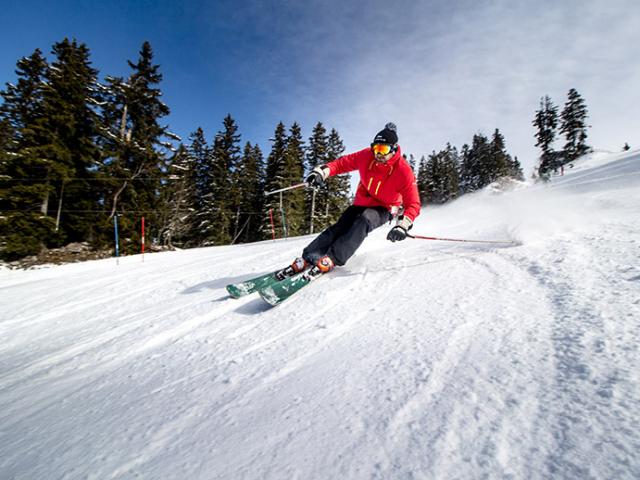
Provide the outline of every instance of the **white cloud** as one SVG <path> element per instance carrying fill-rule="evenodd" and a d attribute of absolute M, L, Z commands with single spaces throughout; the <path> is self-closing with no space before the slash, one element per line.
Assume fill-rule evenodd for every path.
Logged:
<path fill-rule="evenodd" d="M 340 131 L 349 149 L 361 148 L 389 119 L 398 124 L 401 141 L 406 151 L 419 155 L 443 148 L 447 141 L 459 147 L 479 131 L 490 135 L 497 126 L 505 134 L 508 149 L 529 169 L 537 156 L 531 123 L 541 96 L 548 95 L 562 108 L 569 88 L 576 88 L 586 100 L 591 119 L 590 142 L 596 148 L 620 149 L 626 140 L 633 146 L 640 146 L 640 89 L 640 65 L 635 59 L 640 36 L 636 31 L 640 5 L 634 1 L 594 1 L 572 2 L 455 2 L 453 7 L 431 2 L 366 2 L 363 9 L 319 6 L 293 26 L 288 26 L 282 44 L 291 50 L 289 59 L 298 77 L 288 88 L 284 78 L 271 93 L 286 102 L 285 113 L 304 124 L 320 120 Z"/>

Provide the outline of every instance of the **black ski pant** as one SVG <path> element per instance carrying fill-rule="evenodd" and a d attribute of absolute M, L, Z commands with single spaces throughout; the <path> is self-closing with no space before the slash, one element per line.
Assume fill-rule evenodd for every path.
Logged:
<path fill-rule="evenodd" d="M 319 258 L 328 255 L 333 261 L 335 265 L 344 265 L 359 247 L 370 232 L 390 220 L 390 213 L 385 207 L 368 207 L 352 205 L 346 209 L 337 222 L 326 229 L 303 250 L 303 258 L 311 264 L 315 264 Z"/>

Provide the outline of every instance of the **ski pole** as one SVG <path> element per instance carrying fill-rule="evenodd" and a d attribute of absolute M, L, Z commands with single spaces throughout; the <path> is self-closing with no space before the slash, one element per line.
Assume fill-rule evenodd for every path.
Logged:
<path fill-rule="evenodd" d="M 286 191 L 303 187 L 307 186 L 307 182 L 303 182 L 291 186 L 275 190 L 269 192 L 265 192 L 265 196 L 267 196 L 278 193 Z"/>
<path fill-rule="evenodd" d="M 426 236 L 406 234 L 409 238 L 426 240 L 447 241 L 458 242 L 479 243 L 502 244 L 517 244 L 517 242 L 511 240 L 507 241 L 485 240 L 473 240 L 465 239 L 447 238 Z"/>

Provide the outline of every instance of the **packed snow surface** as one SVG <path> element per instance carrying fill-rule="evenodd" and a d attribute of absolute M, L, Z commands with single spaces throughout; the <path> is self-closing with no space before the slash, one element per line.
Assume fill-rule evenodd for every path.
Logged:
<path fill-rule="evenodd" d="M 140 256 L 23 271 L 0 270 L 0 479 L 148 478 L 153 479 L 438 479 L 505 478 L 638 479 L 640 470 L 640 152 L 613 155 L 595 154 L 550 181 L 498 194 L 486 190 L 441 207 L 425 207 L 413 230 L 417 235 L 516 241 L 515 246 L 412 240 L 392 244 L 384 239 L 389 228 L 375 230 L 347 265 L 314 282 L 284 304 L 272 309 L 256 295 L 235 300 L 227 296 L 224 286 L 288 264 L 313 237 Z"/>

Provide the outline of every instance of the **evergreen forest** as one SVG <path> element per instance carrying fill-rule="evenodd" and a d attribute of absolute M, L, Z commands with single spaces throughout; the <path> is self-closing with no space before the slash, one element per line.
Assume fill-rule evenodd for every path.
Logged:
<path fill-rule="evenodd" d="M 129 72 L 125 77 L 103 76 L 92 64 L 88 45 L 66 38 L 52 46 L 48 57 L 39 49 L 16 62 L 15 80 L 0 90 L 0 259 L 10 261 L 71 243 L 86 243 L 94 250 L 114 249 L 114 230 L 117 226 L 121 254 L 139 253 L 144 219 L 146 248 L 186 248 L 258 241 L 319 232 L 335 221 L 351 201 L 351 181 L 348 175 L 330 178 L 325 189 L 296 189 L 270 196 L 265 193 L 302 182 L 309 171 L 346 153 L 339 133 L 317 121 L 309 138 L 303 138 L 301 125 L 277 123 L 266 152 L 256 143 L 242 142 L 240 128 L 230 113 L 225 116 L 213 138 L 207 138 L 202 127 L 196 127 L 186 140 L 175 135 L 165 123 L 171 108 L 162 101 L 162 67 L 154 62 L 153 47 L 145 41 L 135 59 L 127 61 Z M 504 177 L 524 180 L 520 163 L 507 152 L 503 134 L 496 128 L 490 138 L 480 133 L 459 149 L 449 144 L 416 162 L 414 154 L 406 158 L 414 170 L 423 204 L 439 204 L 480 189 Z M 541 179 L 588 151 L 586 128 L 586 105 L 574 88 L 560 117 L 549 97 L 543 97 L 533 124 L 539 129 L 536 138 L 541 151 L 539 172 Z M 568 141 L 560 151 L 553 150 L 558 126 Z"/>

